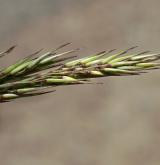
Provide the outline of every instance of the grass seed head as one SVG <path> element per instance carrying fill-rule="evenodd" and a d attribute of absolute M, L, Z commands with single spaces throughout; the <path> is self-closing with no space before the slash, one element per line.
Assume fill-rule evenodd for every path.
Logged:
<path fill-rule="evenodd" d="M 89 56 L 73 60 L 78 49 L 66 51 L 59 53 L 56 52 L 65 47 L 71 43 L 66 43 L 49 52 L 42 54 L 37 57 L 41 50 L 36 52 L 8 67 L 0 69 L 0 102 L 4 102 L 16 99 L 17 98 L 28 97 L 35 96 L 52 92 L 55 90 L 45 91 L 41 90 L 57 87 L 55 86 L 68 85 L 83 84 L 88 83 L 93 78 L 113 76 L 138 75 L 144 73 L 149 70 L 154 69 L 158 69 L 160 66 L 159 60 L 160 56 L 159 54 L 151 54 L 147 51 L 139 53 L 131 53 L 129 52 L 137 47 L 132 47 L 114 54 L 113 53 L 114 50 L 107 51 L 103 51 L 99 53 Z M 15 47 L 14 45 L 7 50 L 0 53 L 0 58 L 10 53 Z M 74 56 L 67 56 L 72 53 L 74 53 Z"/>

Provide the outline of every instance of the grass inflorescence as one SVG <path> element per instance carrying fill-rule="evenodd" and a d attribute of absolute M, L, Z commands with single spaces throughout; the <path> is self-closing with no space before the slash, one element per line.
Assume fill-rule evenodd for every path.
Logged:
<path fill-rule="evenodd" d="M 97 78 L 111 76 L 139 75 L 153 69 L 157 69 L 160 67 L 160 63 L 156 62 L 160 59 L 160 54 L 152 54 L 148 51 L 137 53 L 131 53 L 129 52 L 137 47 L 132 47 L 128 49 L 121 51 L 117 53 L 114 53 L 115 50 L 104 51 L 86 57 L 75 59 L 75 55 L 68 56 L 68 54 L 73 54 L 78 51 L 78 49 L 66 51 L 61 53 L 57 53 L 60 49 L 70 44 L 71 43 L 67 43 L 57 48 L 52 51 L 39 55 L 42 51 L 40 50 L 32 54 L 25 58 L 20 60 L 14 64 L 0 70 L 0 102 L 5 102 L 10 101 L 17 98 L 28 97 L 39 95 L 55 91 L 54 90 L 53 87 L 65 85 L 83 84 L 90 83 L 92 78 Z M 5 51 L 0 53 L 0 58 L 1 58 L 10 53 L 16 46 L 12 46 L 12 47 Z"/>

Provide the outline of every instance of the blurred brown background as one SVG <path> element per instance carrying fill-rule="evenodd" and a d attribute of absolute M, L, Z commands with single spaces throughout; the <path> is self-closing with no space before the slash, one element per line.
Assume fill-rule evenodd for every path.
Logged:
<path fill-rule="evenodd" d="M 17 100 L 13 102 L 0 105 L 0 164 L 5 165 L 108 165 L 160 165 L 160 77 L 159 71 L 154 71 L 139 77 L 119 77 L 102 79 L 99 81 L 105 83 L 102 85 L 91 85 L 63 87 L 58 88 L 56 93 L 38 97 Z M 1 62 L 1 66 L 6 66 L 27 55 L 40 48 L 45 48 L 46 51 L 66 42 L 70 41 L 74 43 L 72 47 L 84 47 L 83 51 L 79 55 L 80 57 L 91 53 L 115 48 L 122 49 L 139 44 L 141 50 L 149 50 L 160 51 L 160 0 L 45 0 L 0 0 L 0 48 L 3 50 L 14 44 L 18 44 L 18 48 L 9 56 Z"/>

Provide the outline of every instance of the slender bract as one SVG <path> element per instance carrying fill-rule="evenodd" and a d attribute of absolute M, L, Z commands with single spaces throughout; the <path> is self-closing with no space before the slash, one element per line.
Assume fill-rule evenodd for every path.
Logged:
<path fill-rule="evenodd" d="M 102 77 L 115 76 L 140 75 L 141 73 L 145 73 L 149 70 L 154 69 L 159 69 L 160 65 L 158 61 L 160 57 L 160 54 L 152 54 L 147 51 L 145 52 L 132 53 L 131 51 L 137 47 L 133 47 L 119 52 L 113 53 L 115 50 L 104 51 L 96 54 L 90 55 L 86 57 L 75 59 L 75 53 L 80 49 L 71 50 L 63 52 L 58 51 L 69 44 L 69 42 L 49 52 L 40 54 L 41 50 L 34 53 L 25 58 L 18 61 L 12 65 L 5 68 L 0 68 L 0 102 L 5 102 L 10 101 L 17 98 L 28 97 L 39 95 L 55 91 L 55 86 L 70 85 L 82 84 L 91 83 L 92 78 L 98 78 Z M 0 58 L 10 53 L 16 46 L 12 46 L 12 47 L 5 51 L 0 53 Z"/>

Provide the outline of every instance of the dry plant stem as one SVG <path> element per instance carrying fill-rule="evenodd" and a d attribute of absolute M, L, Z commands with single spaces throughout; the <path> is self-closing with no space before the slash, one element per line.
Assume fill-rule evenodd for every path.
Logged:
<path fill-rule="evenodd" d="M 160 59 L 160 54 L 152 54 L 147 51 L 138 53 L 129 53 L 137 47 L 130 48 L 126 50 L 121 51 L 117 53 L 113 53 L 114 50 L 105 51 L 82 58 L 79 58 L 74 60 L 71 58 L 75 58 L 75 55 L 71 56 L 67 55 L 75 53 L 80 49 L 71 50 L 60 53 L 57 52 L 61 49 L 71 43 L 67 43 L 60 46 L 52 51 L 39 55 L 42 50 L 36 52 L 23 59 L 20 60 L 14 64 L 5 68 L 1 68 L 0 73 L 0 102 L 7 102 L 17 98 L 28 97 L 39 95 L 55 91 L 51 87 L 66 85 L 71 85 L 91 83 L 92 78 L 97 78 L 111 76 L 139 75 L 145 73 L 149 70 L 154 69 L 159 69 L 160 63 L 156 62 Z M 5 51 L 0 53 L 0 58 L 10 53 L 16 46 L 12 46 L 12 47 Z"/>

